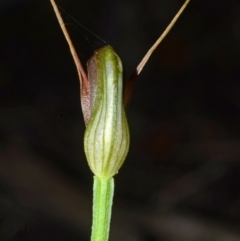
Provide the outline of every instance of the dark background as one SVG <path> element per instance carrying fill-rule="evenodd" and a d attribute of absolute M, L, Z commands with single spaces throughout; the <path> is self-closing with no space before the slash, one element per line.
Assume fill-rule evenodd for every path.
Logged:
<path fill-rule="evenodd" d="M 128 111 L 128 116 L 131 133 L 131 148 L 126 161 L 116 178 L 116 187 L 110 240 L 189 241 L 240 241 L 240 117 L 239 113 L 240 105 L 240 2 L 236 0 L 221 1 L 213 0 L 192 0 L 174 28 L 152 57 L 138 79 Z M 89 240 L 91 223 L 92 176 L 84 156 L 82 140 L 85 128 L 80 107 L 78 78 L 73 61 L 49 1 L 11 0 L 1 0 L 0 5 L 0 241 L 8 241 Z M 79 22 L 112 45 L 124 63 L 126 79 L 130 75 L 148 49 L 168 24 L 184 0 L 120 0 L 84 1 L 78 0 L 64 1 L 58 0 L 57 3 L 73 16 Z M 103 42 L 84 29 L 68 17 L 63 15 L 81 59 L 85 62 L 97 48 L 102 46 Z"/>

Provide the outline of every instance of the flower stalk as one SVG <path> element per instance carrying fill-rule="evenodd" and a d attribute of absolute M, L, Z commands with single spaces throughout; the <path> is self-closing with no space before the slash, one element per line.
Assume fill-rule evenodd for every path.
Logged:
<path fill-rule="evenodd" d="M 112 177 L 108 179 L 102 178 L 100 178 L 96 176 L 94 176 L 93 195 L 93 213 L 92 228 L 91 241 L 107 241 L 109 237 L 110 225 L 112 206 L 114 190 L 114 180 Z"/>

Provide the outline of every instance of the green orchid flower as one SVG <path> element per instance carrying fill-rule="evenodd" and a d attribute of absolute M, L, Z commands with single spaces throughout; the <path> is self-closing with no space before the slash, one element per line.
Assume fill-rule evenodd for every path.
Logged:
<path fill-rule="evenodd" d="M 189 2 L 191 0 L 186 0 L 184 4 L 175 16 L 169 25 L 153 46 L 149 50 L 140 63 L 132 75 L 126 82 L 124 91 L 123 92 L 122 64 L 120 59 L 111 46 L 106 46 L 96 51 L 93 56 L 87 63 L 88 77 L 86 74 L 76 53 L 76 52 L 54 0 L 50 0 L 53 7 L 61 28 L 67 41 L 78 72 L 80 83 L 81 105 L 86 128 L 84 136 L 84 148 L 88 163 L 91 170 L 94 174 L 93 197 L 93 220 L 91 241 L 107 241 L 109 236 L 110 223 L 114 188 L 114 181 L 113 176 L 117 173 L 124 162 L 129 149 L 130 138 L 128 125 L 125 110 L 129 103 L 131 96 L 133 87 L 135 80 L 147 62 L 151 55 L 173 26 Z"/>

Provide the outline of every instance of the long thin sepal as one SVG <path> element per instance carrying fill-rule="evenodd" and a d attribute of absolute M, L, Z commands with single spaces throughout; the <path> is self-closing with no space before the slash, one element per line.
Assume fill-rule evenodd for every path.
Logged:
<path fill-rule="evenodd" d="M 124 95 L 124 104 L 125 108 L 127 108 L 130 101 L 133 89 L 134 84 L 137 77 L 140 73 L 148 61 L 150 57 L 155 50 L 167 35 L 173 27 L 184 10 L 187 6 L 190 1 L 191 0 L 186 0 L 185 2 L 174 17 L 170 23 L 164 31 L 157 40 L 147 52 L 143 58 L 140 62 L 136 69 L 127 81 L 126 80 Z"/>
<path fill-rule="evenodd" d="M 73 44 L 66 28 L 58 8 L 54 0 L 50 0 L 50 1 L 52 5 L 58 21 L 64 35 L 68 44 L 71 53 L 78 73 L 80 85 L 81 101 L 82 110 L 84 118 L 85 124 L 87 124 L 91 114 L 89 99 L 89 83 L 85 72 L 82 66 L 80 59 L 79 59 Z"/>

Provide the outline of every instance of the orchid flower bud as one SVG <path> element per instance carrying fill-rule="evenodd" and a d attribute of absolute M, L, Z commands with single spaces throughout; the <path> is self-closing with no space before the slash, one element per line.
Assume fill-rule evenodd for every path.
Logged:
<path fill-rule="evenodd" d="M 123 104 L 123 90 L 122 67 L 121 61 L 111 46 L 105 46 L 95 52 L 93 57 L 87 62 L 89 86 L 89 99 L 91 112 L 89 120 L 88 120 L 84 137 L 84 148 L 88 163 L 93 173 L 99 177 L 109 178 L 116 174 L 122 165 L 128 152 L 130 140 L 128 125 Z"/>

